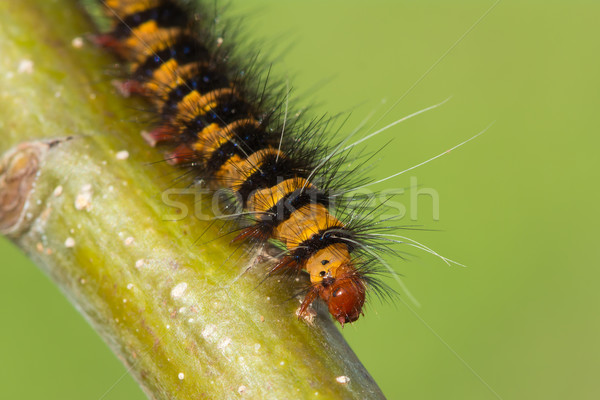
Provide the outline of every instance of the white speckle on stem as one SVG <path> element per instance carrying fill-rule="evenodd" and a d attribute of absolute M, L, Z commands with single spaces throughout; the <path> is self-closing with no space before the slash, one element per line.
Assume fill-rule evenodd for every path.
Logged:
<path fill-rule="evenodd" d="M 344 375 L 336 377 L 336 381 L 341 384 L 347 384 L 350 380 L 351 379 L 347 376 L 342 376 Z"/>
<path fill-rule="evenodd" d="M 130 246 L 134 242 L 134 238 L 130 236 L 131 237 L 127 237 L 124 241 L 124 245 L 126 246 Z"/>
<path fill-rule="evenodd" d="M 183 282 L 178 284 L 172 289 L 170 294 L 173 299 L 176 299 L 182 296 L 185 292 L 188 286 L 186 282 Z"/>
<path fill-rule="evenodd" d="M 225 337 L 225 338 L 221 340 L 217 346 L 218 349 L 221 350 L 229 346 L 229 345 L 232 341 L 232 339 L 228 337 Z"/>
<path fill-rule="evenodd" d="M 65 241 L 64 243 L 65 247 L 69 248 L 73 248 L 75 245 L 76 244 L 74 239 L 72 237 L 68 237 Z"/>
<path fill-rule="evenodd" d="M 92 186 L 89 184 L 87 184 L 82 187 L 80 192 L 77 195 L 75 201 L 75 208 L 78 210 L 87 210 L 91 207 L 92 193 Z"/>
<path fill-rule="evenodd" d="M 261 346 L 261 345 L 257 343 L 257 344 L 254 345 L 254 349 L 256 353 L 257 352 L 260 350 Z"/>
<path fill-rule="evenodd" d="M 138 270 L 139 269 L 143 266 L 144 266 L 144 260 L 142 259 L 140 259 L 136 261 L 135 266 Z"/>
<path fill-rule="evenodd" d="M 84 43 L 83 39 L 80 37 L 76 37 L 72 40 L 71 44 L 73 48 L 79 49 L 83 47 Z"/>
<path fill-rule="evenodd" d="M 117 152 L 115 156 L 117 160 L 127 160 L 129 157 L 129 153 L 127 150 L 124 150 Z"/>
<path fill-rule="evenodd" d="M 216 326 L 211 324 L 205 327 L 201 333 L 201 334 L 205 339 L 209 337 L 214 334 L 216 330 Z"/>
<path fill-rule="evenodd" d="M 178 375 L 178 379 L 181 380 L 183 380 L 185 377 L 184 373 L 182 372 L 181 371 Z"/>
<path fill-rule="evenodd" d="M 24 60 L 21 60 L 18 67 L 17 72 L 21 74 L 25 73 L 27 74 L 31 74 L 33 73 L 34 65 L 33 61 L 26 59 L 22 59 Z"/>
<path fill-rule="evenodd" d="M 63 190 L 63 187 L 60 185 L 54 189 L 53 194 L 54 197 L 58 197 L 62 194 Z"/>
<path fill-rule="evenodd" d="M 126 286 L 128 290 L 129 290 L 133 289 L 134 285 L 132 283 L 128 283 L 127 286 Z"/>
<path fill-rule="evenodd" d="M 243 385 L 240 385 L 238 389 L 238 393 L 241 394 L 245 393 L 247 391 L 247 387 Z"/>

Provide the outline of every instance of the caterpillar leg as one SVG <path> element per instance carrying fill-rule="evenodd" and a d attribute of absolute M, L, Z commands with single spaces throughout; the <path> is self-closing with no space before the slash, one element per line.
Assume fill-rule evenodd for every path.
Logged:
<path fill-rule="evenodd" d="M 172 165 L 177 165 L 189 163 L 193 161 L 196 157 L 195 153 L 191 148 L 184 144 L 178 146 L 172 151 L 166 153 L 165 157 L 165 161 Z"/>
<path fill-rule="evenodd" d="M 232 241 L 232 243 L 249 239 L 249 240 L 263 242 L 267 241 L 271 237 L 270 232 L 266 232 L 262 227 L 262 224 L 256 224 L 243 229 Z"/>
<path fill-rule="evenodd" d="M 310 317 L 308 314 L 308 308 L 313 302 L 315 300 L 319 297 L 319 292 L 318 288 L 313 286 L 305 296 L 299 309 L 297 313 L 298 315 L 298 319 L 304 318 L 308 315 Z"/>
<path fill-rule="evenodd" d="M 152 147 L 156 147 L 158 144 L 173 141 L 176 137 L 176 135 L 171 127 L 167 126 L 160 126 L 150 131 L 142 131 L 141 135 L 148 144 Z"/>
<path fill-rule="evenodd" d="M 91 36 L 91 41 L 97 46 L 105 48 L 114 50 L 118 49 L 122 46 L 120 41 L 111 34 L 98 34 Z"/>
<path fill-rule="evenodd" d="M 143 84 L 136 80 L 123 80 L 125 81 L 117 80 L 113 80 L 111 83 L 123 97 L 129 97 L 132 95 L 147 95 L 147 91 Z"/>

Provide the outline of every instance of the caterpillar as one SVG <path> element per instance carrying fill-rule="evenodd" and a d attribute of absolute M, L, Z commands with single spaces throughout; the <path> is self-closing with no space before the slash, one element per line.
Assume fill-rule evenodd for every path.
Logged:
<path fill-rule="evenodd" d="M 299 311 L 301 317 L 315 300 L 322 299 L 332 317 L 342 325 L 356 321 L 363 313 L 367 292 L 372 291 L 382 297 L 394 292 L 377 277 L 385 271 L 374 251 L 387 248 L 387 240 L 372 232 L 381 229 L 368 202 L 357 197 L 344 198 L 345 190 L 365 183 L 360 171 L 368 161 L 361 160 L 352 168 L 344 168 L 350 153 L 342 140 L 335 146 L 328 146 L 320 133 L 326 123 L 317 119 L 304 125 L 287 120 L 286 92 L 272 98 L 264 94 L 256 77 L 242 68 L 229 64 L 228 50 L 221 47 L 222 39 L 211 34 L 204 9 L 190 10 L 187 5 L 175 0 L 100 0 L 112 24 L 110 30 L 94 37 L 98 44 L 109 49 L 124 61 L 130 71 L 121 88 L 149 99 L 159 120 L 153 130 L 143 135 L 151 146 L 167 145 L 171 147 L 166 156 L 168 162 L 189 169 L 206 181 L 211 188 L 227 188 L 233 193 L 236 203 L 250 222 L 242 226 L 234 241 L 249 241 L 256 244 L 277 240 L 286 250 L 269 269 L 268 276 L 278 273 L 298 274 L 302 271 L 308 273 L 310 281 Z"/>

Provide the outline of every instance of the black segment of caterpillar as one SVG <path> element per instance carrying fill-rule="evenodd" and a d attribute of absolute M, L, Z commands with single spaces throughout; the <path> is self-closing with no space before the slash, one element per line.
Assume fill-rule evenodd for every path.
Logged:
<path fill-rule="evenodd" d="M 331 192 L 327 185 L 318 185 L 319 177 L 339 174 L 340 163 L 323 163 L 331 152 L 319 145 L 315 125 L 310 125 L 301 132 L 296 131 L 294 142 L 283 140 L 279 129 L 274 129 L 274 110 L 268 107 L 240 81 L 235 78 L 238 74 L 224 62 L 203 32 L 202 20 L 177 0 L 101 0 L 112 23 L 112 30 L 95 38 L 98 43 L 112 50 L 128 64 L 130 72 L 125 84 L 130 91 L 145 97 L 153 103 L 160 120 L 156 128 L 144 136 L 152 146 L 165 141 L 175 147 L 166 158 L 173 164 L 193 165 L 198 174 L 209 179 L 212 186 L 228 188 L 234 192 L 244 213 L 253 216 L 251 225 L 244 228 L 235 240 L 278 240 L 287 250 L 269 272 L 307 271 L 311 281 L 298 315 L 303 315 L 311 303 L 319 297 L 325 302 L 333 318 L 341 324 L 356 321 L 362 313 L 368 288 L 381 292 L 385 286 L 373 276 L 377 271 L 371 264 L 363 243 L 366 219 L 352 215 L 351 222 L 342 217 L 359 211 L 343 207 L 336 209 L 330 204 Z M 353 179 L 352 171 L 342 174 L 342 180 Z"/>

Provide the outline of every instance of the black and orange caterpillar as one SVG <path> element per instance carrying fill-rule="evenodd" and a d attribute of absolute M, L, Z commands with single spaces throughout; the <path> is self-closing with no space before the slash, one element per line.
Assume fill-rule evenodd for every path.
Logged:
<path fill-rule="evenodd" d="M 96 37 L 98 43 L 111 49 L 127 63 L 130 70 L 128 78 L 123 84 L 130 91 L 144 96 L 152 102 L 161 122 L 145 138 L 152 145 L 164 142 L 173 144 L 173 150 L 168 153 L 167 161 L 194 169 L 214 187 L 226 187 L 234 192 L 245 214 L 253 216 L 251 224 L 243 228 L 237 238 L 263 242 L 270 239 L 280 241 L 287 250 L 269 273 L 306 271 L 310 276 L 310 284 L 299 311 L 302 316 L 314 300 L 320 298 L 326 303 L 331 314 L 341 325 L 357 320 L 362 313 L 367 290 L 383 291 L 385 286 L 373 276 L 380 272 L 373 264 L 373 260 L 365 251 L 364 241 L 366 229 L 369 225 L 361 214 L 367 210 L 332 204 L 334 182 L 341 183 L 355 182 L 356 169 L 348 171 L 341 169 L 342 162 L 331 161 L 331 153 L 321 142 L 316 132 L 320 127 L 318 121 L 303 127 L 281 126 L 282 103 L 274 106 L 255 90 L 248 89 L 254 84 L 240 70 L 229 65 L 218 40 L 203 25 L 206 21 L 201 10 L 190 11 L 184 4 L 174 0 L 101 0 L 112 21 L 111 31 Z"/>

